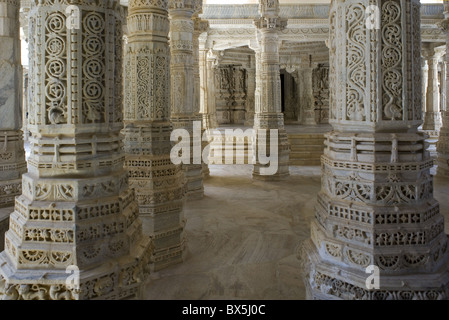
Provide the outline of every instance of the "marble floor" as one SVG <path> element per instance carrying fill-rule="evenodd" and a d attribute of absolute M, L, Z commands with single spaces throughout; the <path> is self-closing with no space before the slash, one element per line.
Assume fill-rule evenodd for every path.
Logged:
<path fill-rule="evenodd" d="M 251 180 L 251 166 L 246 165 L 222 166 L 210 166 L 211 178 L 205 181 L 205 199 L 187 202 L 185 213 L 188 222 L 186 226 L 187 250 L 185 262 L 152 274 L 145 291 L 145 299 L 162 299 L 166 300 L 189 299 L 245 299 L 252 300 L 305 299 L 305 293 L 295 252 L 299 243 L 310 236 L 309 226 L 314 214 L 316 196 L 320 189 L 320 167 L 290 167 L 291 175 L 287 180 L 280 182 L 260 182 Z M 435 178 L 435 196 L 441 203 L 441 210 L 446 220 L 446 232 L 449 233 L 449 180 Z"/>

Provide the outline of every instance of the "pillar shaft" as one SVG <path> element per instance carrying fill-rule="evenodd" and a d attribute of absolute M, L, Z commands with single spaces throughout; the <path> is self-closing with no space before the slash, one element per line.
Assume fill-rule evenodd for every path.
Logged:
<path fill-rule="evenodd" d="M 250 58 L 251 60 L 249 64 L 249 68 L 247 69 L 248 75 L 247 79 L 248 79 L 247 97 L 246 102 L 246 114 L 245 125 L 249 125 L 254 126 L 255 102 L 256 77 L 255 56 L 251 55 Z"/>
<path fill-rule="evenodd" d="M 186 180 L 186 190 L 188 199 L 202 199 L 204 192 L 202 170 L 202 164 L 194 163 L 194 158 L 195 146 L 203 144 L 198 134 L 194 134 L 194 124 L 197 123 L 202 127 L 202 118 L 199 112 L 199 105 L 195 103 L 195 59 L 193 49 L 194 23 L 192 19 L 195 12 L 197 10 L 198 2 L 193 0 L 169 0 L 170 27 L 171 71 L 171 120 L 175 129 L 186 129 L 190 134 L 191 140 L 190 153 L 190 164 L 183 164 Z"/>
<path fill-rule="evenodd" d="M 301 62 L 300 67 L 298 71 L 299 77 L 298 87 L 299 93 L 300 120 L 301 124 L 306 125 L 316 125 L 314 107 L 313 84 L 313 67 L 311 63 L 309 54 L 302 54 L 301 57 Z"/>
<path fill-rule="evenodd" d="M 448 74 L 448 63 L 446 60 L 449 54 L 446 50 L 446 52 L 441 63 L 441 88 L 440 93 L 441 91 L 440 100 L 440 110 L 441 114 L 446 111 L 447 99 L 447 86 L 448 86 L 447 82 L 449 77 Z"/>
<path fill-rule="evenodd" d="M 446 104 L 445 109 L 442 113 L 442 126 L 440 130 L 439 140 L 437 144 L 437 150 L 438 154 L 437 161 L 438 168 L 437 169 L 437 174 L 440 176 L 449 176 L 449 97 L 449 73 L 446 69 L 446 77 L 445 88 L 444 88 L 446 96 Z M 441 25 L 441 27 L 447 36 L 446 49 L 446 53 L 445 57 L 446 67 L 449 63 L 449 2 L 445 6 L 445 19 Z"/>
<path fill-rule="evenodd" d="M 144 233 L 153 237 L 154 247 L 151 266 L 156 270 L 183 261 L 184 247 L 184 218 L 183 214 L 184 198 L 184 175 L 180 165 L 174 165 L 170 158 L 171 146 L 170 138 L 172 127 L 170 120 L 170 51 L 168 41 L 169 28 L 168 9 L 168 0 L 158 2 L 130 0 L 128 10 L 128 43 L 125 54 L 125 147 L 126 159 L 125 168 L 129 171 L 130 187 L 135 189 Z"/>
<path fill-rule="evenodd" d="M 201 79 L 200 60 L 205 58 L 200 55 L 200 39 L 201 34 L 205 32 L 209 29 L 209 25 L 208 21 L 198 18 L 198 14 L 202 12 L 202 8 L 195 13 L 194 22 L 193 46 L 194 64 L 194 76 L 195 80 L 194 93 L 194 113 L 199 115 L 198 120 L 203 122 L 201 108 Z M 209 168 L 207 163 L 203 162 L 202 167 L 202 173 L 203 179 L 208 178 L 210 174 Z M 202 141 L 202 150 L 208 147 L 208 141 Z M 201 136 L 203 136 L 206 128 L 202 122 L 202 127 Z"/>
<path fill-rule="evenodd" d="M 201 113 L 203 121 L 203 125 L 206 130 L 217 128 L 218 125 L 216 115 L 216 100 L 215 96 L 216 92 L 215 77 L 215 68 L 218 57 L 213 51 L 204 48 L 200 50 L 200 66 L 201 74 L 200 72 L 201 86 Z"/>
<path fill-rule="evenodd" d="M 439 54 L 433 48 L 428 55 L 428 75 L 427 80 L 426 103 L 426 111 L 424 115 L 424 119 L 423 130 L 435 131 L 438 132 L 441 126 L 440 99 L 440 92 L 438 74 L 438 66 L 440 58 Z"/>
<path fill-rule="evenodd" d="M 304 244 L 301 250 L 308 298 L 321 299 L 448 299 L 448 241 L 444 231 L 444 220 L 439 211 L 439 204 L 433 197 L 433 181 L 429 171 L 433 164 L 427 150 L 426 135 L 416 130 L 422 122 L 421 46 L 420 31 L 420 4 L 419 0 L 364 0 L 358 1 L 332 0 L 330 10 L 330 54 L 331 120 L 334 130 L 327 135 L 325 152 L 322 158 L 322 189 L 318 196 L 315 217 L 311 227 L 311 239 Z M 380 13 L 380 28 L 367 29 L 365 13 L 368 5 L 377 5 Z M 367 284 L 377 284 L 367 278 L 375 271 L 381 288 L 370 288 Z M 366 269 L 371 266 L 371 273 Z"/>
<path fill-rule="evenodd" d="M 423 103 L 423 110 L 425 113 L 427 106 L 427 102 L 426 98 L 427 94 L 428 78 L 429 72 L 429 67 L 427 59 L 424 57 L 422 57 L 422 83 Z"/>
<path fill-rule="evenodd" d="M 21 109 L 22 99 L 22 74 L 19 25 L 19 17 L 20 1 L 12 1 L 0 0 L 0 39 L 2 51 L 0 49 L 0 74 L 2 75 L 0 81 L 0 199 L 0 208 L 13 206 L 15 197 L 21 194 L 21 175 L 26 172 L 25 154 L 21 129 L 22 123 Z"/>
<path fill-rule="evenodd" d="M 118 0 L 99 5 L 95 2 L 81 1 L 77 5 L 68 9 L 65 3 L 32 3 L 29 19 L 30 95 L 28 126 L 30 133 L 31 152 L 28 164 L 29 173 L 23 175 L 22 195 L 17 198 L 15 209 L 10 218 L 10 228 L 6 234 L 5 251 L 0 254 L 1 296 L 5 299 L 119 299 L 139 296 L 146 276 L 146 268 L 151 252 L 150 238 L 143 236 L 133 191 L 129 190 L 127 174 L 123 167 L 122 143 L 120 133 L 122 126 L 122 31 Z M 65 12 L 71 12 L 68 19 Z"/>
<path fill-rule="evenodd" d="M 259 39 L 259 48 L 256 52 L 256 97 L 254 127 L 255 138 L 253 148 L 255 163 L 254 161 L 253 178 L 267 180 L 278 180 L 284 178 L 289 175 L 289 148 L 288 138 L 284 126 L 284 118 L 281 108 L 281 87 L 280 72 L 279 49 L 280 43 L 278 31 L 285 27 L 286 21 L 279 18 L 279 1 L 274 1 L 260 0 L 259 5 L 259 12 L 261 17 L 255 22 Z M 268 164 L 262 162 L 260 150 L 264 148 L 269 154 L 271 152 L 272 162 Z M 268 169 L 271 164 L 271 168 L 276 168 L 274 173 Z M 272 132 L 276 135 L 275 142 L 272 138 Z M 269 150 L 275 150 L 274 154 Z"/>

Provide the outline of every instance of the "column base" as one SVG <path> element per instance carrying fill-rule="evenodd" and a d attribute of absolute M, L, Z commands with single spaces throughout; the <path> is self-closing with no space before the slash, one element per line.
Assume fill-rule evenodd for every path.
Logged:
<path fill-rule="evenodd" d="M 426 112 L 424 115 L 424 122 L 422 126 L 422 130 L 427 131 L 434 131 L 439 132 L 442 125 L 441 114 L 440 112 Z"/>
<path fill-rule="evenodd" d="M 269 122 L 264 124 L 263 128 L 257 127 L 254 130 L 254 136 L 252 148 L 253 156 L 253 171 L 252 175 L 254 179 L 266 181 L 278 181 L 286 179 L 290 175 L 289 170 L 290 145 L 288 140 L 288 136 L 283 126 L 276 123 L 283 120 L 274 118 L 269 120 L 274 122 L 271 126 Z M 268 160 L 268 164 L 261 164 L 262 157 L 265 157 L 264 162 Z M 275 130 L 276 135 L 272 138 L 271 134 L 272 130 Z M 258 133 L 262 133 L 261 137 Z M 274 151 L 276 154 L 272 154 Z"/>
<path fill-rule="evenodd" d="M 203 127 L 205 130 L 209 130 L 214 129 L 218 127 L 218 122 L 216 118 L 216 115 L 202 114 Z"/>
<path fill-rule="evenodd" d="M 416 273 L 417 274 L 409 273 L 395 276 L 379 274 L 380 284 L 379 289 L 367 289 L 366 282 L 371 273 L 366 273 L 354 268 L 343 267 L 325 260 L 320 255 L 311 238 L 300 245 L 298 254 L 301 259 L 306 290 L 306 298 L 312 300 L 445 300 L 449 298 L 449 268 L 447 264 L 449 253 L 446 249 L 445 256 L 445 262 L 437 272 L 428 274 Z"/>
<path fill-rule="evenodd" d="M 201 145 L 201 155 L 202 157 L 203 145 L 202 137 L 205 131 L 202 127 L 201 117 L 197 116 L 187 117 L 181 116 L 177 117 L 173 115 L 171 121 L 174 129 L 183 129 L 189 132 L 190 136 L 190 164 L 183 164 L 182 168 L 183 168 L 185 178 L 186 194 L 186 200 L 193 200 L 202 199 L 204 194 L 202 168 L 202 164 L 194 164 L 193 160 L 195 157 L 194 152 L 196 151 L 194 146 Z M 195 131 L 199 129 L 199 132 Z"/>
<path fill-rule="evenodd" d="M 186 248 L 184 235 L 182 230 L 182 232 L 174 235 L 175 237 L 175 244 L 171 246 L 161 244 L 161 242 L 169 242 L 169 238 L 168 240 L 167 237 L 157 238 L 163 235 L 157 235 L 153 237 L 154 241 L 156 247 L 160 247 L 155 249 L 151 258 L 150 267 L 152 272 L 156 272 L 171 266 L 185 262 Z"/>
<path fill-rule="evenodd" d="M 205 163 L 203 163 L 202 168 L 202 172 L 203 180 L 210 178 L 210 171 L 209 166 Z"/>
<path fill-rule="evenodd" d="M 210 176 L 210 172 L 208 164 L 204 162 L 202 162 L 202 174 L 203 180 L 209 178 Z M 209 143 L 209 141 L 203 141 L 203 138 L 202 141 L 202 152 L 204 152 L 205 148 L 208 147 Z M 203 128 L 202 135 L 202 137 L 208 137 L 207 132 L 208 131 Z M 204 195 L 204 190 L 203 193 Z"/>
<path fill-rule="evenodd" d="M 172 265 L 183 262 L 185 249 L 185 237 L 184 230 L 186 221 L 183 217 L 183 211 L 184 201 L 177 201 L 155 208 L 150 208 L 140 207 L 140 218 L 142 222 L 143 233 L 150 236 L 153 242 L 153 250 L 150 262 L 150 269 L 153 271 L 158 271 Z M 150 210 L 153 213 L 145 213 Z"/>
<path fill-rule="evenodd" d="M 146 237 L 134 247 L 133 252 L 129 255 L 91 269 L 79 270 L 79 288 L 70 287 L 76 283 L 69 281 L 76 276 L 75 271 L 69 272 L 74 269 L 52 269 L 46 270 L 24 269 L 15 269 L 5 251 L 0 254 L 0 300 L 110 300 L 141 299 L 146 278 L 149 271 L 148 264 L 151 247 L 151 240 Z"/>
<path fill-rule="evenodd" d="M 437 145 L 439 138 L 439 131 L 433 130 L 421 130 L 429 136 L 426 140 L 429 144 L 429 146 L 427 150 L 429 152 L 430 156 L 432 159 L 436 159 L 437 157 Z"/>
<path fill-rule="evenodd" d="M 254 112 L 247 112 L 246 117 L 246 119 L 244 123 L 245 126 L 254 126 Z"/>
<path fill-rule="evenodd" d="M 426 135 L 422 133 L 351 133 L 331 132 L 325 135 L 327 139 L 325 153 L 322 157 L 322 188 L 315 207 L 315 219 L 311 222 L 311 238 L 300 247 L 300 257 L 309 297 L 313 299 L 340 300 L 429 300 L 449 298 L 449 246 L 448 237 L 444 232 L 444 218 L 440 213 L 439 204 L 433 197 L 433 179 L 430 173 L 433 163 L 426 151 Z M 423 147 L 421 152 L 398 152 L 398 146 L 404 150 L 411 150 L 417 145 Z M 380 289 L 371 289 L 369 284 L 379 284 Z M 373 152 L 365 152 L 371 144 Z"/>
<path fill-rule="evenodd" d="M 301 123 L 301 125 L 317 125 L 315 111 L 314 109 L 310 110 L 305 110 L 304 113 Z"/>
<path fill-rule="evenodd" d="M 0 255 L 0 299 L 46 300 L 130 299 L 139 297 L 140 291 L 150 270 L 148 266 L 153 248 L 151 238 L 142 235 L 142 224 L 138 217 L 138 208 L 133 191 L 128 190 L 126 175 L 119 171 L 116 176 L 108 177 L 110 183 L 103 177 L 93 177 L 89 179 L 37 179 L 31 174 L 23 174 L 23 180 L 28 187 L 16 200 L 14 211 L 10 216 L 9 228 L 5 236 L 5 249 Z M 79 290 L 69 288 L 66 283 L 67 279 L 79 280 Z M 44 190 L 40 185 L 45 185 L 46 194 L 29 194 L 29 190 Z M 95 182 L 98 189 L 90 188 Z M 51 193 L 52 189 L 58 192 Z"/>
<path fill-rule="evenodd" d="M 287 166 L 279 167 L 279 169 L 277 173 L 273 175 L 264 175 L 260 174 L 260 167 L 266 167 L 259 165 L 258 168 L 255 164 L 253 171 L 252 176 L 253 179 L 263 181 L 282 181 L 287 179 L 290 175 L 289 170 L 289 166 Z"/>
<path fill-rule="evenodd" d="M 199 200 L 204 197 L 203 176 L 202 170 L 204 166 L 200 165 L 194 165 L 183 165 L 183 169 L 185 174 L 186 184 L 186 200 Z"/>

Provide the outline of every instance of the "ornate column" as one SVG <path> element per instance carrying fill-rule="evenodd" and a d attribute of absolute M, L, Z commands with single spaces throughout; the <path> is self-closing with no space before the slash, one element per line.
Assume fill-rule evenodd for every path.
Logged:
<path fill-rule="evenodd" d="M 23 137 L 24 141 L 28 141 L 27 119 L 28 109 L 28 80 L 29 82 L 28 75 L 28 67 L 26 64 L 29 62 L 21 61 L 26 66 L 22 66 L 22 83 L 23 87 L 22 94 L 22 127 L 21 129 L 23 133 Z M 29 8 L 23 7 L 23 3 L 21 3 L 21 9 L 19 14 L 19 18 L 20 24 L 19 28 L 22 28 L 23 33 L 19 31 L 21 44 L 25 41 L 28 45 L 28 18 L 27 20 Z"/>
<path fill-rule="evenodd" d="M 215 97 L 216 93 L 215 76 L 215 70 L 218 63 L 218 53 L 210 49 L 204 44 L 200 42 L 200 74 L 201 92 L 200 111 L 203 121 L 203 125 L 206 130 L 217 128 L 218 125 L 216 115 L 216 102 Z"/>
<path fill-rule="evenodd" d="M 422 57 L 422 82 L 423 102 L 423 117 L 424 117 L 426 109 L 427 101 L 426 97 L 427 95 L 428 77 L 429 73 L 429 67 L 427 59 L 425 53 Z"/>
<path fill-rule="evenodd" d="M 25 155 L 23 143 L 23 134 L 21 130 L 22 96 L 22 76 L 19 15 L 20 1 L 12 1 L 0 0 L 0 42 L 1 46 L 0 55 L 0 167 L 0 251 L 4 250 L 4 235 L 8 228 L 9 222 L 9 217 L 12 210 L 10 207 L 14 206 L 15 197 L 21 194 L 21 175 L 26 172 L 26 168 Z"/>
<path fill-rule="evenodd" d="M 126 159 L 125 168 L 129 171 L 130 187 L 135 189 L 144 233 L 152 237 L 154 245 L 152 268 L 158 270 L 172 264 L 182 262 L 184 250 L 184 174 L 180 165 L 175 165 L 171 162 L 170 155 L 172 146 L 170 136 L 173 128 L 170 122 L 170 51 L 168 43 L 169 26 L 168 11 L 168 0 L 158 2 L 150 1 L 130 0 L 128 10 L 128 44 L 125 56 L 125 147 Z"/>
<path fill-rule="evenodd" d="M 441 70 L 440 99 L 440 110 L 443 118 L 443 114 L 446 110 L 447 100 L 447 92 L 446 92 L 448 77 L 448 66 L 447 55 L 449 54 L 446 49 L 444 56 L 443 54 L 443 57 L 440 66 L 441 66 Z"/>
<path fill-rule="evenodd" d="M 194 163 L 195 159 L 194 154 L 198 146 L 202 145 L 201 137 L 194 133 L 195 122 L 201 125 L 202 121 L 198 106 L 195 105 L 195 79 L 193 45 L 194 24 L 192 18 L 193 14 L 198 10 L 197 6 L 198 2 L 194 0 L 169 0 L 170 30 L 171 67 L 171 119 L 174 129 L 186 129 L 190 134 L 191 139 L 190 156 L 190 164 L 183 164 L 186 180 L 186 190 L 188 199 L 201 199 L 204 194 L 202 171 L 202 163 Z"/>
<path fill-rule="evenodd" d="M 118 0 L 99 4 L 89 1 L 80 1 L 69 9 L 66 3 L 32 2 L 29 28 L 30 84 L 28 128 L 30 132 L 31 153 L 28 164 L 29 172 L 23 175 L 22 194 L 16 200 L 15 211 L 11 214 L 10 229 L 6 234 L 5 251 L 0 254 L 0 298 L 5 299 L 43 299 L 47 300 L 70 299 L 119 299 L 139 296 L 147 274 L 147 266 L 151 251 L 151 240 L 143 235 L 133 191 L 129 190 L 127 173 L 123 168 L 124 159 L 120 131 L 123 126 L 122 109 L 122 32 Z"/>
<path fill-rule="evenodd" d="M 200 57 L 200 38 L 199 40 L 201 34 L 208 31 L 209 27 L 209 22 L 198 17 L 199 14 L 202 13 L 202 4 L 199 3 L 197 11 L 194 15 L 193 21 L 194 21 L 193 45 L 194 65 L 194 77 L 195 81 L 194 92 L 194 113 L 199 115 L 202 123 L 201 106 L 200 102 L 201 98 L 201 92 L 200 59 L 204 59 L 204 57 Z M 208 164 L 202 162 L 202 171 L 203 179 L 209 177 L 210 173 L 209 169 Z M 208 143 L 207 141 L 202 141 L 202 150 L 207 147 Z M 204 133 L 206 131 L 206 127 L 202 124 L 201 137 Z"/>
<path fill-rule="evenodd" d="M 426 149 L 425 134 L 416 130 L 422 122 L 421 46 L 420 25 L 414 22 L 420 21 L 420 0 L 415 0 L 332 0 L 330 9 L 331 124 L 334 130 L 327 135 L 325 154 L 322 159 L 322 189 L 318 196 L 315 218 L 311 227 L 311 239 L 304 244 L 301 255 L 309 298 L 324 299 L 367 299 L 371 300 L 412 299 L 447 299 L 449 294 L 448 253 L 448 238 L 444 231 L 444 220 L 439 211 L 439 205 L 433 196 L 433 183 L 430 169 L 433 164 Z M 381 16 L 379 29 L 367 29 L 365 12 L 367 5 L 378 5 Z M 381 288 L 370 288 L 377 282 Z M 370 281 L 377 277 L 378 281 Z"/>
<path fill-rule="evenodd" d="M 293 86 L 294 82 L 293 78 L 288 71 L 283 72 L 284 80 L 284 121 L 293 120 L 294 116 L 294 103 L 298 101 L 297 100 L 294 96 Z"/>
<path fill-rule="evenodd" d="M 253 145 L 254 159 L 253 178 L 264 180 L 278 180 L 289 176 L 289 156 L 290 148 L 287 135 L 284 126 L 284 117 L 281 110 L 281 94 L 280 71 L 279 52 L 280 42 L 278 32 L 286 26 L 286 21 L 279 17 L 279 0 L 259 0 L 259 10 L 260 18 L 255 21 L 260 47 L 256 52 L 256 103 L 255 108 L 254 131 L 255 137 Z M 266 154 L 270 154 L 275 163 L 263 164 L 261 160 L 259 151 L 262 146 L 265 148 Z M 271 146 L 272 135 L 275 131 L 277 135 L 275 145 Z M 276 169 L 274 173 L 264 171 L 271 167 Z M 269 150 L 275 150 L 274 154 Z"/>
<path fill-rule="evenodd" d="M 440 93 L 438 77 L 438 66 L 441 56 L 440 52 L 436 51 L 434 46 L 430 46 L 425 52 L 429 67 L 427 92 L 426 95 L 426 111 L 424 117 L 424 123 L 422 129 L 428 131 L 435 132 L 431 135 L 437 135 L 434 133 L 438 132 L 441 126 L 440 99 Z"/>
<path fill-rule="evenodd" d="M 20 1 L 12 1 L 0 0 L 0 41 L 1 45 L 0 56 L 0 72 L 1 76 L 0 81 L 0 208 L 13 206 L 15 197 L 21 194 L 21 175 L 26 172 L 26 168 L 25 155 L 23 143 L 23 134 L 21 130 L 22 122 L 22 74 L 19 17 Z"/>
<path fill-rule="evenodd" d="M 254 126 L 255 100 L 256 78 L 256 73 L 255 56 L 251 55 L 250 58 L 249 66 L 247 70 L 248 73 L 247 78 L 248 79 L 247 92 L 246 106 L 245 125 Z"/>
<path fill-rule="evenodd" d="M 449 73 L 446 71 L 446 81 L 445 86 L 446 100 L 446 104 L 445 109 L 442 113 L 442 126 L 440 130 L 439 140 L 437 144 L 437 150 L 438 154 L 437 161 L 438 168 L 437 169 L 437 176 L 449 176 L 449 97 Z M 445 20 L 441 23 L 441 27 L 447 36 L 446 49 L 446 53 L 445 57 L 446 65 L 449 64 L 449 3 L 445 3 Z"/>
<path fill-rule="evenodd" d="M 300 66 L 298 72 L 299 78 L 298 84 L 300 111 L 300 123 L 303 125 L 316 125 L 315 116 L 314 105 L 313 86 L 313 71 L 314 67 L 311 62 L 309 54 L 301 54 L 301 61 Z"/>

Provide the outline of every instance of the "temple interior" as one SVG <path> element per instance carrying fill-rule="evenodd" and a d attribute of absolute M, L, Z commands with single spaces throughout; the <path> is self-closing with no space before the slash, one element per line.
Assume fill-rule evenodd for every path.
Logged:
<path fill-rule="evenodd" d="M 449 111 L 449 1 L 435 0 L 113 0 L 105 1 L 29 0 L 0 0 L 0 300 L 88 300 L 92 299 L 197 300 L 449 300 Z"/>

